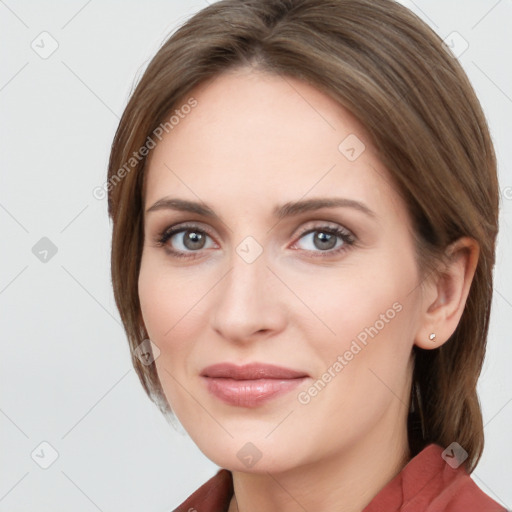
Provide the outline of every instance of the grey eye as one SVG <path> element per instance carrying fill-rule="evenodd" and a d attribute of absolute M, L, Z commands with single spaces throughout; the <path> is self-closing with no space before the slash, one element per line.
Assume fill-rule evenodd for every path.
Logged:
<path fill-rule="evenodd" d="M 312 251 L 325 251 L 335 249 L 341 246 L 344 242 L 340 235 L 323 230 L 316 230 L 305 234 L 299 239 L 306 242 L 301 248 Z"/>
<path fill-rule="evenodd" d="M 212 244 L 208 245 L 208 238 L 211 243 L 211 238 L 207 234 L 197 230 L 187 229 L 174 234 L 170 239 L 173 246 L 176 250 L 185 252 L 190 251 L 196 251 L 210 247 Z"/>

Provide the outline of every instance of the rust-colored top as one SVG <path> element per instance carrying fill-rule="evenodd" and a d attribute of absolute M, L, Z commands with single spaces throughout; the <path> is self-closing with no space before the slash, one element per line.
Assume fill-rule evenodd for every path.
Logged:
<path fill-rule="evenodd" d="M 383 488 L 365 508 L 362 512 L 508 512 L 504 508 L 482 491 L 466 472 L 463 465 L 449 464 L 442 458 L 443 449 L 434 443 L 426 447 L 405 466 L 402 471 Z M 232 475 L 230 471 L 222 469 L 172 512 L 227 512 L 233 493 Z"/>

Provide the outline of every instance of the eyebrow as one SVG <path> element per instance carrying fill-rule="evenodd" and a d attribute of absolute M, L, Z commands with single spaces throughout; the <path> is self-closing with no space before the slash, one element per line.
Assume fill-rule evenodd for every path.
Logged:
<path fill-rule="evenodd" d="M 274 208 L 273 214 L 277 219 L 281 219 L 324 208 L 329 208 L 342 207 L 355 209 L 371 217 L 375 217 L 377 215 L 365 205 L 358 201 L 345 198 L 335 197 L 329 198 L 315 198 L 288 202 Z M 220 220 L 214 210 L 205 203 L 175 198 L 164 197 L 156 202 L 146 210 L 146 213 L 168 209 L 179 211 L 184 211 L 201 215 L 210 218 Z"/>

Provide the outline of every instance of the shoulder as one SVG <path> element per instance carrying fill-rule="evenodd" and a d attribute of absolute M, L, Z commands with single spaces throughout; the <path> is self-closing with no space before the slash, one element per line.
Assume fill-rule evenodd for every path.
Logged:
<path fill-rule="evenodd" d="M 478 486 L 470 476 L 466 474 L 465 476 L 445 487 L 433 503 L 433 505 L 439 502 L 444 505 L 446 512 L 469 512 L 473 511 L 484 512 L 507 512 L 505 508 L 503 507 L 488 495 Z"/>
<path fill-rule="evenodd" d="M 381 490 L 364 510 L 364 512 L 396 512 L 508 512 L 504 508 L 481 490 L 466 471 L 462 465 L 457 463 L 453 453 L 435 444 L 431 444 L 426 447 L 407 464 L 398 475 Z"/>
<path fill-rule="evenodd" d="M 233 494 L 233 485 L 231 472 L 225 469 L 220 469 L 217 473 L 200 487 L 191 495 L 183 503 L 173 510 L 173 512 L 227 512 L 228 507 Z"/>

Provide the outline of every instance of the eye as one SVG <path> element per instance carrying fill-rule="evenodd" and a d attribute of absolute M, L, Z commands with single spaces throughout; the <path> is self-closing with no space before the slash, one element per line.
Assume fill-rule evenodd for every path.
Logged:
<path fill-rule="evenodd" d="M 347 230 L 340 227 L 320 226 L 311 228 L 301 235 L 299 239 L 294 245 L 298 245 L 300 249 L 313 252 L 319 252 L 336 253 L 347 248 L 355 243 L 354 236 Z"/>
<path fill-rule="evenodd" d="M 181 226 L 167 229 L 158 236 L 157 243 L 161 246 L 166 246 L 167 249 L 176 256 L 188 256 L 188 253 L 197 252 L 204 249 L 209 249 L 215 245 L 208 233 L 196 226 Z"/>

